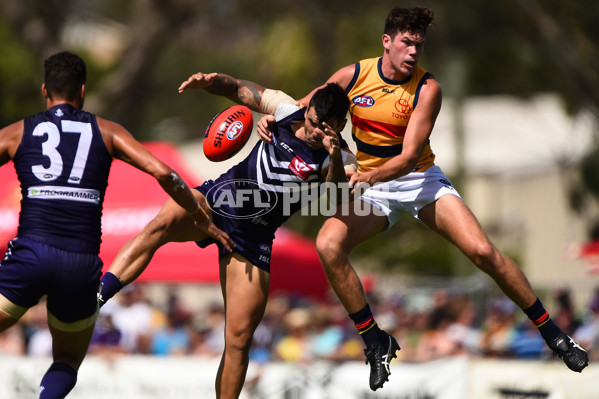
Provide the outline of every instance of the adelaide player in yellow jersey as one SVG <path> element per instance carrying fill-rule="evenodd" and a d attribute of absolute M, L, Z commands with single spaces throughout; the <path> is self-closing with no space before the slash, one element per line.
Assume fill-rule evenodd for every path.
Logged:
<path fill-rule="evenodd" d="M 422 86 L 431 76 L 428 72 L 418 66 L 414 73 L 406 79 L 399 81 L 387 78 L 382 74 L 383 58 L 377 57 L 363 60 L 347 69 L 348 73 L 353 68 L 352 78 L 346 89 L 348 96 L 351 100 L 351 120 L 353 128 L 352 137 L 357 147 L 356 155 L 359 163 L 360 172 L 370 171 L 377 168 L 393 157 L 402 153 L 404 139 L 410 118 L 414 110 Z M 427 143 L 414 170 L 424 171 L 434 164 L 434 154 Z"/>
<path fill-rule="evenodd" d="M 389 363 L 399 348 L 394 338 L 378 328 L 366 300 L 360 280 L 349 262 L 348 255 L 355 246 L 389 227 L 404 213 L 410 214 L 453 243 L 478 267 L 492 277 L 505 294 L 522 309 L 538 328 L 551 350 L 563 360 L 570 369 L 580 372 L 588 363 L 588 354 L 556 326 L 549 316 L 520 268 L 492 244 L 473 214 L 435 162 L 429 139 L 441 106 L 441 89 L 434 77 L 419 67 L 418 62 L 422 53 L 427 29 L 433 20 L 433 11 L 422 7 L 392 9 L 387 18 L 382 39 L 383 57 L 368 59 L 339 69 L 326 82 L 334 82 L 345 88 L 351 102 L 350 110 L 353 136 L 357 146 L 358 171 L 350 179 L 350 186 L 368 182 L 369 187 L 360 199 L 384 211 L 364 215 L 355 213 L 355 207 L 339 208 L 336 215 L 326 220 L 317 237 L 317 249 L 331 285 L 357 327 L 366 345 L 365 355 L 370 366 L 370 388 L 375 390 L 382 386 L 390 374 Z M 269 141 L 268 118 L 263 118 L 258 124 L 258 133 L 262 140 Z M 299 102 L 306 104 L 312 93 Z"/>

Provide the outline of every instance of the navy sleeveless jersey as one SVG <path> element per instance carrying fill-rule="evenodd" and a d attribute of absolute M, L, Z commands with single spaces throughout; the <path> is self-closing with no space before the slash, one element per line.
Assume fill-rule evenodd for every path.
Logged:
<path fill-rule="evenodd" d="M 304 121 L 306 109 L 300 109 L 277 122 L 272 132 L 274 140 L 272 144 L 258 142 L 246 158 L 213 181 L 206 182 L 200 189 L 207 198 L 214 212 L 241 223 L 245 221 L 254 224 L 258 230 L 274 233 L 274 231 L 305 204 L 298 200 L 298 194 L 290 194 L 290 190 L 300 190 L 311 182 L 314 189 L 322 180 L 322 168 L 329 155 L 325 149 L 311 149 L 306 143 L 295 136 L 292 127 L 293 122 Z M 347 146 L 346 142 L 340 138 L 342 148 Z"/>
<path fill-rule="evenodd" d="M 77 252 L 98 253 L 101 240 L 101 220 L 102 206 L 112 159 L 104 143 L 94 115 L 65 104 L 60 104 L 38 114 L 28 117 L 24 121 L 23 137 L 13 160 L 21 186 L 22 197 L 18 236 L 41 241 L 56 247 Z"/>

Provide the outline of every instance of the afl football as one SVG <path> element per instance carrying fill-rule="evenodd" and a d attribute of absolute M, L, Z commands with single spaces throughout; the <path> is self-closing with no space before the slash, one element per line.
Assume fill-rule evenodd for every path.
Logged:
<path fill-rule="evenodd" d="M 247 141 L 253 128 L 253 116 L 251 111 L 248 107 L 241 105 L 234 105 L 217 114 L 208 125 L 205 132 L 203 143 L 203 149 L 204 153 L 209 160 L 216 162 L 227 160 L 237 153 L 244 145 Z"/>

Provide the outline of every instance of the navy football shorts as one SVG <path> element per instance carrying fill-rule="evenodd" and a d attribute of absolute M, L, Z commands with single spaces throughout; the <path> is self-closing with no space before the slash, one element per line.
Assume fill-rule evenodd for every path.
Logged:
<path fill-rule="evenodd" d="M 97 288 L 99 284 L 102 271 L 102 261 L 97 255 L 84 253 L 72 252 L 54 247 L 41 242 L 26 238 L 20 237 L 12 240 L 4 258 L 0 263 L 0 293 L 14 304 L 24 308 L 29 308 L 37 304 L 43 295 L 47 295 L 47 307 L 50 317 L 57 319 L 57 323 L 74 323 L 93 316 L 97 310 Z"/>
<path fill-rule="evenodd" d="M 251 219 L 246 219 L 234 218 L 222 215 L 216 212 L 212 212 L 214 224 L 228 234 L 235 244 L 234 251 L 238 253 L 258 268 L 270 272 L 270 262 L 274 233 L 273 229 L 258 225 L 253 223 Z M 218 244 L 219 252 L 219 260 L 230 253 L 223 246 L 211 238 L 196 242 L 198 246 L 204 248 L 214 243 Z M 196 189 L 206 196 L 211 207 L 211 198 L 205 194 L 211 188 L 210 181 L 196 188 Z"/>

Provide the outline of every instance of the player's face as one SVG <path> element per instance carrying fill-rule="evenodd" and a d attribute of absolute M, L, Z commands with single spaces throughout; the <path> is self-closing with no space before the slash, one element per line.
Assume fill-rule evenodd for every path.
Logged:
<path fill-rule="evenodd" d="M 395 78 L 399 80 L 411 75 L 415 70 L 424 47 L 425 38 L 422 33 L 398 32 L 393 39 L 388 35 L 383 35 L 383 44 L 385 49 L 388 53 L 388 57 L 391 68 L 392 67 Z"/>
<path fill-rule="evenodd" d="M 315 149 L 323 148 L 323 144 L 322 141 L 325 135 L 325 127 L 323 122 L 319 120 L 313 107 L 310 107 L 305 115 L 305 122 L 304 127 L 305 135 L 304 139 L 310 148 Z M 341 131 L 339 122 L 332 119 L 329 119 L 326 123 L 329 127 L 337 133 Z"/>

